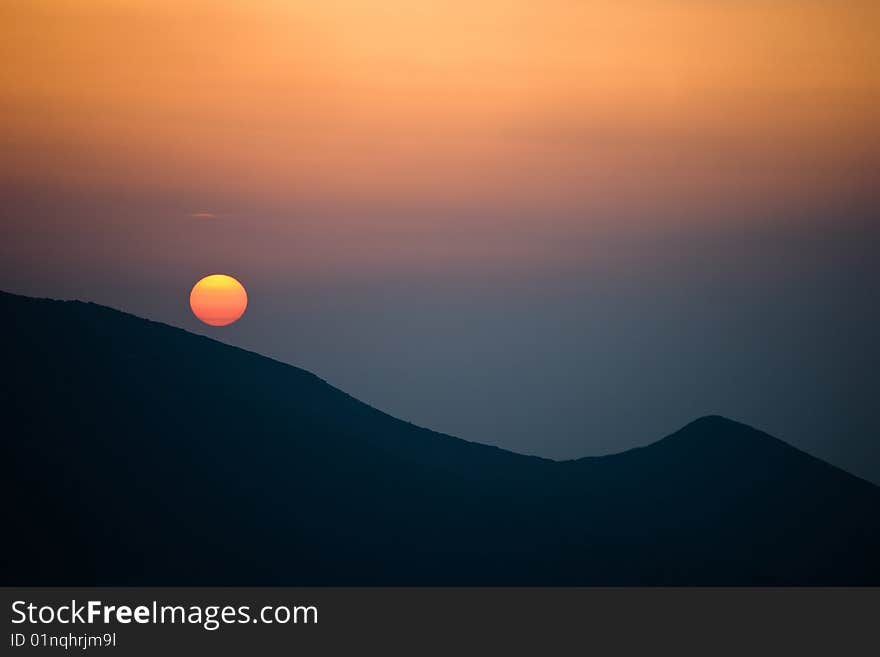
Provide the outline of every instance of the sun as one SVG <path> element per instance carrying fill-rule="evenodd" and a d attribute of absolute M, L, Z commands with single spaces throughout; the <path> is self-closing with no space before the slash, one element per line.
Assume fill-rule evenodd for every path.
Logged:
<path fill-rule="evenodd" d="M 236 321 L 244 314 L 248 301 L 246 290 L 238 280 L 231 276 L 223 274 L 213 274 L 204 277 L 195 284 L 190 294 L 190 305 L 193 312 L 198 319 L 211 326 L 226 326 Z"/>

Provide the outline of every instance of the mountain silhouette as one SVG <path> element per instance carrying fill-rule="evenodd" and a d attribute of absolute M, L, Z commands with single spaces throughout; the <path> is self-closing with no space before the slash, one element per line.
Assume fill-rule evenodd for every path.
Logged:
<path fill-rule="evenodd" d="M 2 293 L 3 531 L 0 585 L 880 585 L 880 488 L 745 425 L 716 416 L 704 417 L 652 445 L 613 455 L 559 462 L 510 452 L 428 431 L 371 408 L 301 369 L 182 330 L 90 303 L 44 300 Z"/>

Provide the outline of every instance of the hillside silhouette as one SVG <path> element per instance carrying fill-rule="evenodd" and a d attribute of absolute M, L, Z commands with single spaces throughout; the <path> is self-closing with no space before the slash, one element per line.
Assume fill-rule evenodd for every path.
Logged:
<path fill-rule="evenodd" d="M 745 425 L 715 416 L 702 418 L 654 444 L 614 455 L 559 462 L 521 455 L 425 430 L 369 407 L 305 371 L 186 331 L 89 303 L 42 300 L 2 293 L 3 533 L 0 584 L 7 585 L 767 585 L 880 585 L 880 488 Z"/>

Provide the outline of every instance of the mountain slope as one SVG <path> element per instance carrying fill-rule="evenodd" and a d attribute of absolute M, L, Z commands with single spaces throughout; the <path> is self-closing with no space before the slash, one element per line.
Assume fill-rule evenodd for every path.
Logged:
<path fill-rule="evenodd" d="M 0 293 L 4 374 L 0 396 L 6 428 L 3 441 L 4 528 L 0 584 L 880 584 L 880 489 L 753 429 L 718 417 L 703 418 L 651 446 L 605 457 L 555 462 L 456 439 L 404 423 L 357 401 L 302 370 L 177 329 L 91 304 L 33 299 Z"/>

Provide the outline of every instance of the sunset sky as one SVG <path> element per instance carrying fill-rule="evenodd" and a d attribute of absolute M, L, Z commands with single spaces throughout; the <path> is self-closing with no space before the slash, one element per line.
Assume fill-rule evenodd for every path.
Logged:
<path fill-rule="evenodd" d="M 880 4 L 874 0 L 483 0 L 4 0 L 0 6 L 0 287 L 11 292 L 94 301 L 194 330 L 303 366 L 367 402 L 405 419 L 469 439 L 554 458 L 615 451 L 654 440 L 701 414 L 720 413 L 760 427 L 864 476 L 880 481 L 879 421 L 871 410 L 878 361 L 880 197 Z M 223 330 L 201 327 L 189 313 L 188 292 L 199 277 L 218 272 L 233 274 L 246 285 L 251 305 L 242 321 Z"/>

